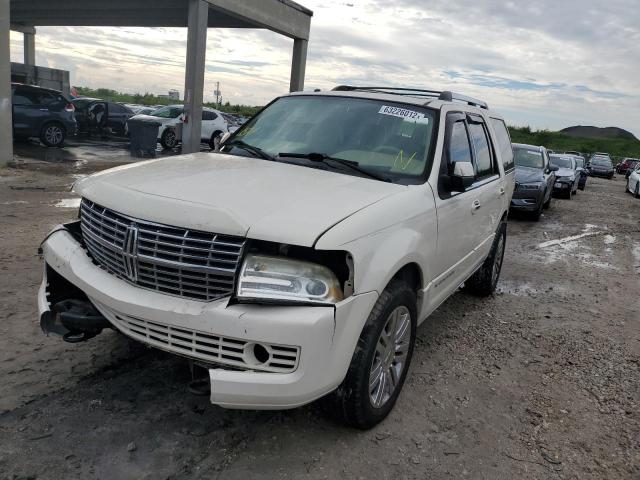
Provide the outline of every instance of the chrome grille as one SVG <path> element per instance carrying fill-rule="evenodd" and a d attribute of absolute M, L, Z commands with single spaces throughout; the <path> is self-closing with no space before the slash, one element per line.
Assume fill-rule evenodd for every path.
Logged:
<path fill-rule="evenodd" d="M 128 217 L 83 198 L 80 213 L 83 238 L 89 253 L 97 264 L 109 272 L 136 285 L 168 294 L 204 301 L 211 301 L 231 294 L 245 243 L 245 238 L 220 235 L 177 227 L 168 226 Z"/>
<path fill-rule="evenodd" d="M 258 342 L 268 353 L 268 357 L 261 362 L 256 359 L 252 352 L 252 348 L 257 342 L 233 338 L 177 326 L 163 324 L 146 320 L 117 312 L 94 300 L 93 302 L 103 315 L 121 331 L 134 339 L 167 351 L 205 362 L 224 365 L 232 367 L 278 373 L 289 373 L 296 370 L 300 354 L 300 348 L 296 346 L 281 345 Z"/>

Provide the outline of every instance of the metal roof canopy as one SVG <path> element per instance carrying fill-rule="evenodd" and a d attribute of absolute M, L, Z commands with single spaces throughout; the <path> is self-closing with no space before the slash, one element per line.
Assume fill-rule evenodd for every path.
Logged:
<path fill-rule="evenodd" d="M 97 26 L 128 27 L 188 27 L 185 84 L 185 112 L 189 120 L 183 127 L 183 153 L 199 151 L 207 28 L 244 28 L 267 29 L 294 39 L 290 85 L 290 91 L 303 90 L 307 49 L 312 11 L 290 0 L 10 0 L 10 29 L 23 32 L 25 39 L 25 63 L 35 62 L 34 26 Z M 8 32 L 1 32 L 0 47 L 8 38 Z M 3 118 L 2 125 L 12 125 Z"/>

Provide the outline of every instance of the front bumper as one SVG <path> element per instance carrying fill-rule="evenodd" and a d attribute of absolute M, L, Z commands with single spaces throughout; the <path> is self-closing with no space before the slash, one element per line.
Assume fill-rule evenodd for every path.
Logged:
<path fill-rule="evenodd" d="M 557 193 L 566 194 L 571 191 L 573 184 L 573 182 L 567 181 L 556 181 L 554 184 L 553 189 L 553 193 Z"/>
<path fill-rule="evenodd" d="M 512 209 L 521 211 L 534 212 L 538 210 L 540 204 L 543 200 L 544 191 L 541 189 L 536 190 L 519 188 L 514 191 L 510 205 L 511 210 Z"/>
<path fill-rule="evenodd" d="M 290 373 L 276 373 L 260 371 L 260 367 L 233 370 L 208 364 L 211 387 L 211 402 L 227 408 L 266 409 L 293 408 L 310 402 L 334 390 L 344 379 L 362 328 L 379 295 L 375 292 L 351 296 L 334 307 L 239 305 L 231 305 L 227 299 L 210 302 L 200 302 L 167 295 L 137 287 L 117 278 L 95 265 L 80 244 L 68 231 L 62 229 L 51 233 L 42 246 L 45 263 L 67 281 L 81 290 L 106 318 L 121 332 L 146 344 L 198 360 L 198 338 L 219 338 L 221 346 L 227 340 L 261 344 L 295 346 L 299 353 L 295 367 Z M 47 279 L 45 274 L 38 295 L 38 308 L 41 316 L 50 310 L 47 294 Z"/>
<path fill-rule="evenodd" d="M 611 177 L 615 174 L 613 170 L 608 171 L 602 170 L 590 170 L 589 172 L 590 176 L 600 177 L 607 178 Z"/>

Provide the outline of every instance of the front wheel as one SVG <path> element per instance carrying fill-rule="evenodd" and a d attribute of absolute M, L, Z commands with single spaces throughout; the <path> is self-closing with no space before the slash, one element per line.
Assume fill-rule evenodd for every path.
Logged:
<path fill-rule="evenodd" d="M 471 293 L 480 296 L 489 296 L 495 291 L 499 278 L 503 261 L 506 242 L 506 231 L 507 225 L 506 221 L 501 221 L 495 236 L 491 251 L 482 265 L 465 283 L 465 288 Z"/>
<path fill-rule="evenodd" d="M 368 429 L 379 423 L 389 414 L 395 403 L 403 386 L 412 356 L 415 341 L 417 320 L 416 294 L 405 282 L 393 279 L 379 297 L 364 327 L 359 339 L 346 376 L 342 384 L 332 395 L 334 413 L 338 412 L 344 422 L 357 428 Z"/>
<path fill-rule="evenodd" d="M 222 138 L 223 134 L 221 131 L 217 131 L 212 134 L 209 143 L 210 148 L 214 151 L 219 151 L 220 147 L 220 142 Z"/>
<path fill-rule="evenodd" d="M 40 140 L 45 146 L 50 147 L 63 147 L 66 135 L 66 131 L 64 127 L 58 123 L 53 122 L 44 125 L 41 130 L 40 136 Z"/>
<path fill-rule="evenodd" d="M 162 133 L 160 141 L 161 144 L 164 149 L 172 149 L 176 147 L 178 143 L 177 135 L 174 129 L 170 128 L 166 128 L 164 132 Z"/>
<path fill-rule="evenodd" d="M 640 182 L 639 180 L 636 184 L 634 192 L 634 197 L 636 198 L 640 198 Z"/>

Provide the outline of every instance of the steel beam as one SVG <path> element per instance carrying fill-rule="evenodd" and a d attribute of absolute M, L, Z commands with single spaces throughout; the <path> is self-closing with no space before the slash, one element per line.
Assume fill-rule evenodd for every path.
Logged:
<path fill-rule="evenodd" d="M 0 1 L 0 166 L 5 166 L 13 161 L 12 117 L 11 79 L 10 54 L 10 19 L 9 2 L 5 1 Z"/>
<path fill-rule="evenodd" d="M 303 39 L 295 39 L 294 42 L 291 71 L 290 88 L 290 92 L 301 91 L 304 89 L 304 85 L 306 65 L 308 41 Z"/>
<path fill-rule="evenodd" d="M 185 120 L 182 133 L 182 153 L 191 153 L 200 151 L 201 136 L 202 107 L 204 88 L 204 79 L 206 52 L 206 45 L 209 4 L 204 0 L 188 0 L 188 26 L 185 83 Z"/>

